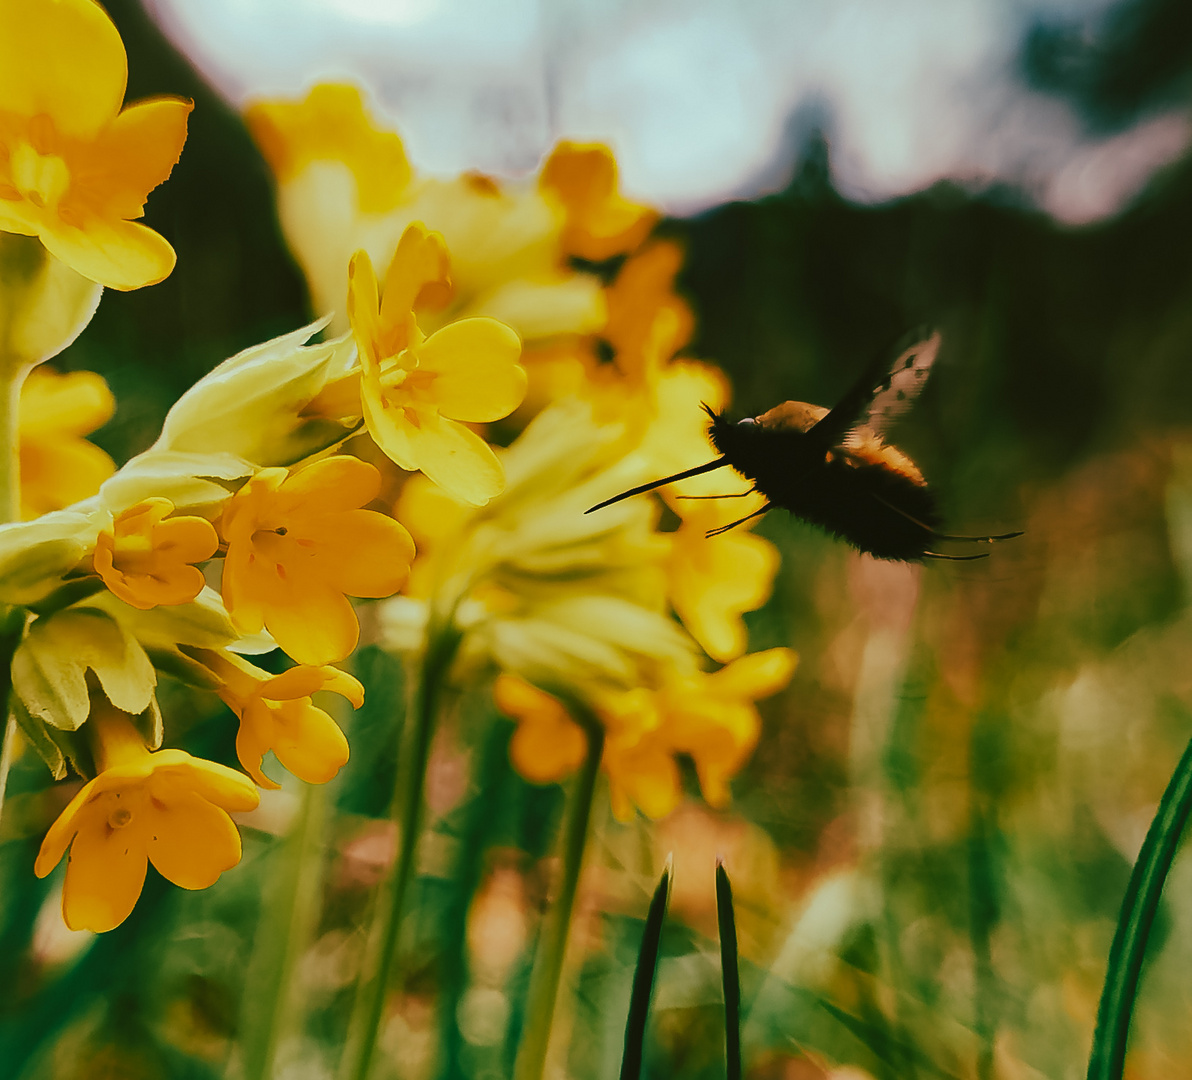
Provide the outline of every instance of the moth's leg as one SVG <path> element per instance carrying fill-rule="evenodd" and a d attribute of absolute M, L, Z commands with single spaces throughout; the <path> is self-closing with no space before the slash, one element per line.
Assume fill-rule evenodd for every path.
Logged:
<path fill-rule="evenodd" d="M 955 555 L 938 553 L 929 551 L 925 551 L 922 557 L 927 558 L 950 561 L 970 561 L 989 558 L 991 554 L 987 552 L 973 555 Z"/>
<path fill-rule="evenodd" d="M 711 530 L 706 533 L 706 537 L 709 538 L 720 535 L 751 519 L 764 513 L 773 508 L 771 504 L 767 504 L 750 514 L 727 525 Z"/>
<path fill-rule="evenodd" d="M 735 493 L 720 495 L 679 495 L 675 496 L 676 499 L 693 500 L 708 500 L 743 497 L 754 494 L 754 488 L 746 491 Z"/>
<path fill-rule="evenodd" d="M 927 532 L 936 540 L 982 543 L 991 543 L 1014 538 L 1023 535 L 1023 531 L 1018 531 L 1002 534 L 983 536 L 976 536 L 945 534 L 938 532 L 880 496 L 873 494 L 873 498 L 904 518 Z"/>

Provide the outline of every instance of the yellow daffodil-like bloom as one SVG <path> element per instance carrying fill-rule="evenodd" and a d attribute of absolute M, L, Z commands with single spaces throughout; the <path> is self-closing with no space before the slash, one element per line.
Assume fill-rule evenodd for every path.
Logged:
<path fill-rule="evenodd" d="M 79 791 L 48 831 L 35 863 L 35 874 L 44 878 L 70 849 L 63 894 L 63 916 L 70 929 L 103 932 L 118 926 L 130 914 L 142 889 L 148 861 L 169 881 L 186 889 L 205 889 L 241 859 L 240 835 L 227 812 L 252 810 L 260 797 L 248 778 L 226 767 L 194 757 L 178 749 L 149 753 L 127 716 L 98 700 L 87 725 L 95 725 L 96 755 L 102 771 Z"/>
<path fill-rule="evenodd" d="M 510 759 L 517 771 L 530 782 L 542 784 L 557 782 L 569 775 L 584 761 L 588 744 L 583 731 L 572 719 L 560 701 L 519 678 L 502 673 L 494 685 L 494 702 L 501 712 L 517 721 L 517 728 L 511 739 L 509 749 Z"/>
<path fill-rule="evenodd" d="M 354 252 L 364 248 L 378 268 L 387 265 L 406 227 L 419 220 L 444 236 L 452 255 L 455 281 L 449 304 L 439 312 L 426 312 L 422 329 L 430 331 L 458 318 L 489 315 L 511 326 L 525 342 L 535 342 L 598 331 L 605 319 L 599 279 L 569 266 L 559 238 L 566 214 L 531 185 L 510 186 L 473 174 L 447 179 L 412 176 L 398 137 L 370 117 L 357 89 L 345 86 L 316 86 L 302 102 L 260 102 L 247 109 L 245 119 L 278 179 L 278 210 L 286 238 L 306 276 L 316 312 L 331 315 L 336 332 L 347 328 L 345 267 Z"/>
<path fill-rule="evenodd" d="M 502 457 L 509 477 L 505 491 L 484 508 L 473 509 L 451 502 L 414 478 L 404 487 L 398 510 L 419 540 L 421 566 L 411 583 L 417 596 L 396 598 L 383 606 L 382 632 L 390 646 L 401 651 L 417 648 L 428 608 L 457 613 L 457 622 L 466 632 L 462 656 L 486 659 L 539 685 L 566 686 L 586 698 L 599 687 L 626 689 L 653 675 L 660 664 L 695 664 L 694 644 L 667 611 L 665 561 L 671 544 L 655 530 L 659 509 L 648 500 L 629 500 L 597 515 L 583 512 L 606 495 L 647 479 L 645 459 L 629 460 L 618 448 L 625 426 L 596 424 L 586 403 L 558 402 L 537 416 Z"/>
<path fill-rule="evenodd" d="M 352 675 L 329 666 L 298 666 L 275 676 L 230 653 L 200 652 L 198 656 L 220 679 L 219 696 L 241 720 L 236 742 L 238 759 L 249 774 L 262 788 L 275 789 L 281 786 L 262 773 L 262 758 L 271 749 L 284 768 L 307 783 L 323 783 L 333 778 L 349 758 L 349 745 L 341 729 L 327 712 L 312 705 L 311 694 L 324 690 L 340 694 L 358 709 L 364 702 L 364 688 Z"/>
<path fill-rule="evenodd" d="M 684 753 L 694 760 L 704 799 L 715 808 L 726 805 L 730 797 L 728 783 L 744 764 L 756 745 L 761 723 L 753 702 L 773 694 L 787 684 L 794 669 L 794 653 L 782 648 L 743 657 L 712 674 L 672 670 L 657 691 L 640 687 L 607 698 L 596 710 L 606 732 L 602 765 L 609 778 L 613 812 L 622 821 L 631 818 L 635 806 L 650 818 L 660 818 L 675 810 L 682 798 L 681 775 L 674 755 Z M 557 699 L 519 679 L 502 675 L 495 689 L 497 707 L 519 723 L 510 747 L 511 760 L 519 772 L 534 783 L 558 782 L 578 766 L 587 744 L 582 731 Z"/>
<path fill-rule="evenodd" d="M 215 554 L 219 543 L 215 528 L 204 518 L 192 516 L 167 517 L 174 511 L 174 504 L 166 498 L 148 498 L 116 516 L 111 529 L 99 532 L 93 557 L 96 570 L 113 593 L 136 609 L 148 610 L 160 604 L 171 605 L 189 603 L 202 591 L 205 581 L 202 571 L 194 564 L 206 561 Z"/>
<path fill-rule="evenodd" d="M 615 158 L 608 148 L 599 144 L 579 144 L 565 141 L 558 144 L 543 167 L 539 182 L 542 190 L 563 207 L 567 221 L 562 236 L 563 247 L 567 254 L 594 261 L 601 261 L 634 249 L 644 240 L 659 218 L 658 213 L 648 207 L 628 201 L 617 190 L 617 167 Z"/>
<path fill-rule="evenodd" d="M 127 58 L 117 30 L 102 8 L 92 0 L 0 0 L 0 231 L 39 237 L 49 251 L 82 275 L 108 287 L 127 291 L 158 282 L 169 274 L 175 263 L 175 251 L 161 235 L 130 219 L 142 217 L 147 194 L 166 179 L 181 154 L 191 102 L 165 97 L 141 102 L 121 111 L 127 79 Z"/>
<path fill-rule="evenodd" d="M 349 271 L 349 313 L 362 364 L 361 394 L 365 421 L 377 445 L 403 469 L 420 470 L 450 493 L 473 505 L 482 505 L 503 489 L 503 469 L 490 447 L 464 424 L 490 422 L 506 416 L 521 402 L 526 386 L 525 370 L 517 363 L 521 344 L 512 329 L 490 318 L 471 318 L 452 322 L 425 339 L 415 322 L 415 306 L 440 304 L 450 291 L 447 251 L 441 237 L 416 224 L 406 230 L 394 256 L 381 298 L 370 259 L 362 250 L 353 257 Z"/>
<path fill-rule="evenodd" d="M 290 474 L 283 467 L 259 471 L 227 502 L 220 527 L 227 546 L 221 591 L 232 621 L 243 634 L 268 629 L 282 649 L 301 664 L 321 665 L 344 659 L 356 646 L 360 628 L 348 596 L 377 598 L 392 595 L 405 581 L 415 549 L 408 532 L 391 517 L 361 508 L 379 494 L 381 476 L 373 466 L 352 457 L 336 456 L 313 463 Z"/>
<path fill-rule="evenodd" d="M 114 399 L 104 379 L 94 372 L 82 371 L 61 374 L 47 367 L 35 368 L 23 384 L 20 405 L 20 475 L 22 516 L 27 519 L 61 508 L 94 495 L 115 470 L 114 462 L 104 451 L 82 437 L 107 422 L 114 410 Z"/>

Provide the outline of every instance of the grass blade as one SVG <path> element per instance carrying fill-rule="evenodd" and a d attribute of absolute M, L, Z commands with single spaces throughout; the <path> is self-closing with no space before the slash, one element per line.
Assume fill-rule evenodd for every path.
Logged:
<path fill-rule="evenodd" d="M 715 873 L 717 909 L 725 1012 L 726 1066 L 726 1080 L 740 1080 L 742 1074 L 740 1042 L 740 993 L 737 939 L 731 885 L 722 861 L 718 859 Z"/>
<path fill-rule="evenodd" d="M 665 917 L 673 868 L 672 857 L 668 856 L 666 865 L 649 907 L 634 977 L 628 1016 L 620 1080 L 640 1080 L 645 1029 L 658 957 L 663 923 Z"/>
<path fill-rule="evenodd" d="M 1192 746 L 1190 742 L 1174 772 L 1151 824 L 1128 883 L 1109 957 L 1105 982 L 1100 1002 L 1087 1075 L 1088 1080 L 1118 1080 L 1122 1077 L 1132 1012 L 1150 933 L 1164 886 L 1192 805 Z"/>

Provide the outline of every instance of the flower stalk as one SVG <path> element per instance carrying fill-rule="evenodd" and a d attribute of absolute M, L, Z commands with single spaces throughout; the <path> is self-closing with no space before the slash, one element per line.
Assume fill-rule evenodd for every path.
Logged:
<path fill-rule="evenodd" d="M 585 850 L 592 805 L 604 747 L 604 730 L 597 718 L 574 701 L 568 701 L 569 711 L 581 725 L 587 738 L 587 753 L 578 774 L 564 828 L 561 879 L 557 898 L 545 921 L 537 950 L 526 1002 L 526 1024 L 523 1030 L 513 1074 L 514 1080 L 542 1080 L 580 874 Z"/>
<path fill-rule="evenodd" d="M 414 873 L 417 842 L 421 826 L 426 773 L 433 736 L 450 668 L 462 639 L 451 614 L 429 625 L 414 705 L 404 724 L 398 762 L 393 807 L 398 824 L 398 842 L 393 871 L 386 890 L 379 896 L 369 951 L 375 958 L 373 969 L 360 984 L 349 1028 L 347 1047 L 339 1075 L 346 1080 L 368 1080 L 381 1028 L 407 894 Z"/>

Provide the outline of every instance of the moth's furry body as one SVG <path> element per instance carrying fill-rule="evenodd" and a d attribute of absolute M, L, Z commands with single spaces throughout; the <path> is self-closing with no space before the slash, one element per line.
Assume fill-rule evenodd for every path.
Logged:
<path fill-rule="evenodd" d="M 952 536 L 939 532 L 940 514 L 934 496 L 917 466 L 906 454 L 882 441 L 886 425 L 912 402 L 924 383 L 940 346 L 939 334 L 934 334 L 903 351 L 892 364 L 872 365 L 832 410 L 803 402 L 787 401 L 757 417 L 734 423 L 704 406 L 712 420 L 708 436 L 721 457 L 675 475 L 634 488 L 592 507 L 591 511 L 668 483 L 729 466 L 748 479 L 767 501 L 760 510 L 709 534 L 719 533 L 777 506 L 878 558 L 904 561 L 981 558 L 985 555 L 951 555 L 932 550 L 940 541 L 991 542 L 1020 534 L 980 537 Z"/>
<path fill-rule="evenodd" d="M 856 429 L 849 444 L 826 449 L 809 432 L 830 410 L 800 402 L 786 402 L 757 417 L 754 424 L 736 424 L 714 413 L 709 436 L 715 448 L 775 506 L 786 508 L 798 517 L 879 558 L 910 561 L 923 558 L 941 521 L 935 498 L 912 460 L 869 429 Z"/>

